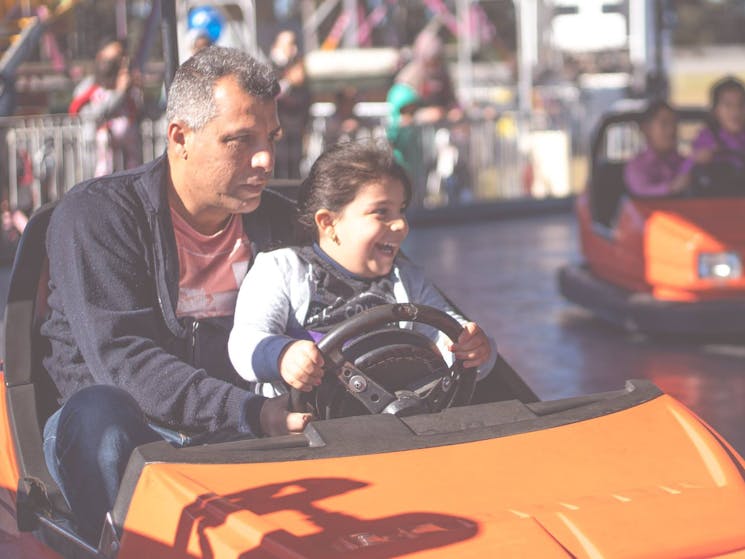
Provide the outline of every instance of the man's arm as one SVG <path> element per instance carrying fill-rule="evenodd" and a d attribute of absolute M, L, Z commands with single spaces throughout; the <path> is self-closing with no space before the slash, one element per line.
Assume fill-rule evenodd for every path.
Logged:
<path fill-rule="evenodd" d="M 148 416 L 169 427 L 194 431 L 226 429 L 260 434 L 259 419 L 263 399 L 224 381 L 209 377 L 203 369 L 197 369 L 165 350 L 163 346 L 174 339 L 161 318 L 153 271 L 146 255 L 153 241 L 142 224 L 145 218 L 140 209 L 125 199 L 115 199 L 105 192 L 106 184 L 94 192 L 82 191 L 67 195 L 55 210 L 48 235 L 48 248 L 50 259 L 50 283 L 54 289 L 49 304 L 64 314 L 70 326 L 75 345 L 96 383 L 116 385 L 130 392 Z"/>

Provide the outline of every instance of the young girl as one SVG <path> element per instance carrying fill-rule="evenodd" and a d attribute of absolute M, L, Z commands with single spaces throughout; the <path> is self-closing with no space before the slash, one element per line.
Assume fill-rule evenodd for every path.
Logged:
<path fill-rule="evenodd" d="M 676 113 L 668 103 L 660 100 L 650 104 L 642 116 L 641 126 L 646 142 L 646 148 L 627 163 L 624 169 L 625 182 L 631 194 L 640 197 L 650 197 L 674 195 L 682 192 L 690 185 L 690 172 L 684 169 L 685 158 L 678 153 L 677 118 Z"/>
<path fill-rule="evenodd" d="M 409 260 L 398 253 L 409 231 L 404 212 L 411 196 L 411 184 L 404 170 L 395 160 L 391 150 L 368 143 L 345 142 L 334 145 L 318 158 L 302 185 L 299 200 L 299 220 L 313 242 L 305 246 L 281 249 L 259 254 L 239 290 L 234 323 L 228 346 L 232 364 L 242 377 L 257 384 L 256 391 L 270 397 L 287 392 L 287 385 L 307 392 L 320 383 L 323 375 L 323 359 L 315 344 L 331 328 L 363 310 L 386 303 L 413 302 L 440 308 L 461 322 L 465 328 L 457 341 L 444 345 L 467 367 L 478 367 L 478 379 L 488 374 L 496 360 L 495 346 L 478 325 L 457 314 L 438 291 Z M 414 327 L 439 342 L 445 337 L 427 326 L 414 323 Z"/>
<path fill-rule="evenodd" d="M 734 173 L 741 174 L 745 171 L 745 87 L 741 81 L 733 77 L 726 77 L 716 83 L 711 90 L 711 108 L 713 120 L 712 125 L 703 129 L 693 143 L 691 156 L 687 162 L 686 170 L 695 166 L 703 166 L 711 163 L 727 165 Z"/>

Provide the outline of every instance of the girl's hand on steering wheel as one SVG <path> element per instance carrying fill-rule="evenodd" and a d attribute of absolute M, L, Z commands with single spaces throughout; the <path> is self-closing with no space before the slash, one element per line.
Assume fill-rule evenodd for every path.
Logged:
<path fill-rule="evenodd" d="M 450 345 L 448 349 L 454 353 L 455 357 L 463 362 L 463 366 L 467 368 L 481 366 L 489 360 L 491 350 L 488 338 L 481 328 L 475 322 L 470 322 L 464 325 L 463 330 L 456 342 Z"/>
<path fill-rule="evenodd" d="M 321 353 L 313 342 L 306 340 L 300 340 L 287 345 L 279 358 L 279 368 L 282 379 L 290 386 L 302 391 L 307 392 L 320 385 L 324 372 L 323 368 L 324 360 Z"/>

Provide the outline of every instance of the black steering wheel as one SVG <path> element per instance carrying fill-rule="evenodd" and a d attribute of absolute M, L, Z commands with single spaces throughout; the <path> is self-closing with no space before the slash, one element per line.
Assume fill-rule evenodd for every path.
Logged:
<path fill-rule="evenodd" d="M 308 393 L 290 388 L 291 411 L 312 413 L 315 417 L 326 419 L 356 415 L 387 413 L 401 416 L 422 413 L 436 412 L 451 406 L 468 404 L 475 388 L 476 372 L 475 368 L 465 368 L 459 359 L 449 368 L 433 341 L 421 333 L 408 329 L 387 327 L 392 323 L 413 322 L 425 324 L 443 332 L 452 340 L 457 340 L 463 329 L 457 320 L 440 310 L 429 306 L 405 303 L 378 306 L 359 313 L 332 329 L 317 345 L 325 360 L 325 372 L 322 384 Z"/>

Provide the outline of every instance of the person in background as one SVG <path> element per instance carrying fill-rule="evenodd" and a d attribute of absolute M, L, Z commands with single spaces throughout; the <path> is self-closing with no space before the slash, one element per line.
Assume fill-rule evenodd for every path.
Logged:
<path fill-rule="evenodd" d="M 191 40 L 191 54 L 193 55 L 210 46 L 214 43 L 213 42 L 209 34 L 204 30 L 193 30 L 195 31 Z"/>
<path fill-rule="evenodd" d="M 277 73 L 280 85 L 280 93 L 277 99 L 278 112 L 283 134 L 277 148 L 275 171 L 275 177 L 294 179 L 300 178 L 300 167 L 304 152 L 305 131 L 308 123 L 311 100 L 310 90 L 307 84 L 303 59 L 299 52 L 295 32 L 288 30 L 278 32 L 272 45 L 269 57 Z"/>
<path fill-rule="evenodd" d="M 415 120 L 419 123 L 432 123 L 444 120 L 456 121 L 463 117 L 463 113 L 458 102 L 444 56 L 444 45 L 437 32 L 431 29 L 426 28 L 416 37 L 412 50 L 412 59 L 397 74 L 394 80 L 394 85 L 403 85 L 409 87 L 415 92 L 418 103 Z"/>
<path fill-rule="evenodd" d="M 646 141 L 646 148 L 627 163 L 624 169 L 624 177 L 629 193 L 638 197 L 647 197 L 668 196 L 682 193 L 689 187 L 692 173 L 684 168 L 685 158 L 678 152 L 678 119 L 673 108 L 664 100 L 651 102 L 641 117 L 641 129 Z"/>
<path fill-rule="evenodd" d="M 335 110 L 332 116 L 327 119 L 324 137 L 324 145 L 328 146 L 341 141 L 347 141 L 355 139 L 362 126 L 362 120 L 354 113 L 358 93 L 356 88 L 352 86 L 347 86 L 339 89 L 335 95 Z"/>
<path fill-rule="evenodd" d="M 6 266 L 12 264 L 19 241 L 28 221 L 26 214 L 17 209 L 11 209 L 7 200 L 0 201 L 0 215 L 2 219 L 2 227 L 0 230 L 0 265 Z"/>
<path fill-rule="evenodd" d="M 298 203 L 299 220 L 308 238 L 307 244 L 259 254 L 241 286 L 236 306 L 235 319 L 228 346 L 230 358 L 237 372 L 245 379 L 257 384 L 256 391 L 270 397 L 285 394 L 288 386 L 307 392 L 320 384 L 323 373 L 323 358 L 315 344 L 327 332 L 338 324 L 364 310 L 385 304 L 411 302 L 436 307 L 448 313 L 462 324 L 463 330 L 459 338 L 453 341 L 431 328 L 415 323 L 413 328 L 432 338 L 446 355 L 450 351 L 468 367 L 478 367 L 477 379 L 485 377 L 494 365 L 497 355 L 495 346 L 478 325 L 463 318 L 414 264 L 398 252 L 409 231 L 404 213 L 411 197 L 411 184 L 403 168 L 397 163 L 389 146 L 381 147 L 370 141 L 337 143 L 328 149 L 316 160 L 301 187 Z"/>
<path fill-rule="evenodd" d="M 745 179 L 745 85 L 739 79 L 729 76 L 720 80 L 713 85 L 710 93 L 711 103 L 711 121 L 708 127 L 703 128 L 692 144 L 692 153 L 686 164 L 686 170 L 693 169 L 696 173 L 699 169 L 706 173 L 712 173 L 711 180 L 720 181 L 737 181 Z"/>
<path fill-rule="evenodd" d="M 116 170 L 134 168 L 142 162 L 142 154 L 139 121 L 143 105 L 143 96 L 140 84 L 140 77 L 131 71 L 123 42 L 119 40 L 105 40 L 96 55 L 94 74 L 83 79 L 74 90 L 73 98 L 67 111 L 71 114 L 79 114 L 85 125 L 84 130 L 85 139 L 95 147 L 95 165 L 94 176 L 102 176 Z"/>
<path fill-rule="evenodd" d="M 167 98 L 167 153 L 136 169 L 85 181 L 64 195 L 52 213 L 46 242 L 49 259 L 49 317 L 40 329 L 52 348 L 42 363 L 61 393 L 62 407 L 48 419 L 43 433 L 46 464 L 70 505 L 80 533 L 88 542 L 97 542 L 106 513 L 112 509 L 128 459 L 135 446 L 164 439 L 181 445 L 301 431 L 310 416 L 287 412 L 287 401 L 268 400 L 253 393 L 231 366 L 227 354 L 227 342 L 239 285 L 257 252 L 292 237 L 291 213 L 278 195 L 264 191 L 273 169 L 275 143 L 281 132 L 274 100 L 279 90 L 272 68 L 235 49 L 211 46 L 190 57 L 177 69 Z"/>
<path fill-rule="evenodd" d="M 398 162 L 411 174 L 415 173 L 414 164 L 421 159 L 421 155 L 418 151 L 418 142 L 415 136 L 417 133 L 415 115 L 421 101 L 415 89 L 404 83 L 394 83 L 387 93 L 387 102 L 390 110 L 386 128 L 386 135 Z"/>
<path fill-rule="evenodd" d="M 464 113 L 458 102 L 444 55 L 444 45 L 435 29 L 428 27 L 419 33 L 413 45 L 411 60 L 397 74 L 387 96 L 389 115 L 386 134 L 397 158 L 417 183 L 415 204 L 428 203 L 429 198 L 440 201 L 450 197 L 445 194 L 446 187 L 455 191 L 465 187 L 456 176 L 440 177 L 437 169 L 447 167 L 438 160 L 440 153 L 434 146 L 422 142 L 422 127 L 448 128 L 455 133 L 455 123 L 464 124 Z M 460 140 L 468 137 L 467 127 L 461 126 L 457 133 L 447 134 L 449 143 L 459 153 L 465 149 Z M 439 177 L 432 180 L 424 179 L 429 185 L 420 184 L 421 177 Z M 461 152 L 460 159 L 466 159 Z M 424 195 L 424 200 L 418 199 Z M 451 201 L 456 201 L 457 195 Z"/>

